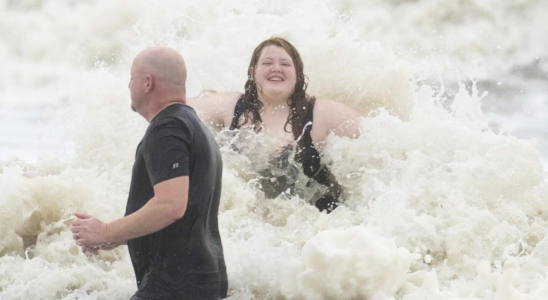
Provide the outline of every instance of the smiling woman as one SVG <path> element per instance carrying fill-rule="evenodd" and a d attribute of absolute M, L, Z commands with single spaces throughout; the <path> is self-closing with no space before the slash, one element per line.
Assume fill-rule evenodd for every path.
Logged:
<path fill-rule="evenodd" d="M 296 48 L 283 38 L 275 37 L 264 41 L 254 49 L 248 71 L 248 79 L 245 85 L 245 93 L 220 93 L 188 100 L 188 104 L 196 109 L 203 120 L 218 129 L 228 128 L 232 130 L 239 129 L 250 129 L 257 133 L 262 131 L 279 141 L 279 146 L 270 163 L 274 169 L 283 169 L 283 174 L 276 173 L 270 168 L 258 171 L 261 176 L 260 185 L 268 198 L 275 198 L 285 192 L 294 193 L 297 180 L 290 163 L 293 159 L 300 164 L 306 176 L 327 188 L 327 192 L 314 200 L 319 210 L 330 212 L 337 207 L 342 191 L 339 184 L 325 165 L 321 164 L 319 150 L 328 134 L 332 132 L 340 136 L 355 137 L 359 135 L 358 122 L 359 114 L 346 105 L 325 99 L 318 99 L 306 93 L 307 83 L 302 60 Z"/>
<path fill-rule="evenodd" d="M 275 103 L 277 99 L 270 99 L 271 96 L 277 97 L 275 96 L 288 99 L 294 91 L 293 89 L 297 81 L 295 67 L 291 58 L 287 52 L 284 49 L 274 45 L 270 45 L 263 49 L 259 62 L 254 71 L 254 67 L 250 67 L 250 79 L 253 73 L 254 75 L 256 83 L 261 95 L 262 101 L 268 103 Z"/>

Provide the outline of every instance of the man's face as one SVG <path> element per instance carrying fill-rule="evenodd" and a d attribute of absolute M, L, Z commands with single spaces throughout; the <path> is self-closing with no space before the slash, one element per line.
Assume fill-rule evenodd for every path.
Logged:
<path fill-rule="evenodd" d="M 137 74 L 135 66 L 135 62 L 134 62 L 130 71 L 130 81 L 128 85 L 128 87 L 130 91 L 131 105 L 131 109 L 136 112 L 141 100 L 141 95 L 139 92 L 138 86 L 139 80 L 139 74 Z"/>

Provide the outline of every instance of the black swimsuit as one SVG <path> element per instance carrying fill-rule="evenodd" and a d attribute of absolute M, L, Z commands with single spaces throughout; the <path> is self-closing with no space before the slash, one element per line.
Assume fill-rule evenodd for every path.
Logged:
<path fill-rule="evenodd" d="M 341 192 L 340 187 L 332 174 L 325 165 L 321 164 L 320 154 L 315 147 L 312 140 L 311 133 L 313 118 L 314 99 L 303 121 L 303 125 L 304 131 L 301 137 L 302 141 L 298 150 L 299 155 L 296 155 L 296 162 L 300 163 L 305 175 L 328 188 L 328 192 L 316 201 L 316 206 L 320 211 L 327 210 L 329 213 L 337 207 L 338 198 Z M 292 170 L 292 166 L 289 162 L 288 157 L 292 152 L 292 148 L 288 146 L 279 157 L 271 162 L 275 167 L 289 171 L 284 175 L 277 175 L 270 169 L 266 169 L 259 172 L 267 180 L 273 184 L 263 185 L 263 190 L 268 198 L 274 198 L 289 188 L 293 190 L 291 180 L 288 180 L 287 174 L 295 174 L 297 170 Z M 229 130 L 240 129 L 239 120 L 245 110 L 243 95 L 237 100 L 232 121 Z M 269 180 L 274 177 L 276 180 Z"/>

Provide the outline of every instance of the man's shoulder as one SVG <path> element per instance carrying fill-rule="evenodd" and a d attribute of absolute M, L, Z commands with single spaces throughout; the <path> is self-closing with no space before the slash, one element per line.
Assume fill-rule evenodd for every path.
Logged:
<path fill-rule="evenodd" d="M 198 120 L 196 113 L 192 107 L 186 105 L 180 104 L 176 104 L 168 107 L 163 110 L 157 117 L 153 119 L 149 126 L 151 128 L 155 128 L 162 127 L 167 125 L 174 126 L 188 126 L 189 124 Z"/>
<path fill-rule="evenodd" d="M 184 121 L 184 117 L 173 115 L 166 115 L 159 118 L 155 119 L 150 123 L 147 131 L 147 135 L 153 134 L 158 131 L 162 129 L 165 129 L 181 127 L 187 127 L 187 125 Z"/>
<path fill-rule="evenodd" d="M 145 143 L 145 145 L 150 143 L 152 141 L 156 141 L 163 138 L 167 136 L 172 136 L 187 137 L 191 135 L 193 130 L 194 124 L 197 121 L 190 115 L 189 117 L 185 112 L 180 112 L 176 114 L 165 114 L 156 118 L 150 123 L 143 140 Z"/>

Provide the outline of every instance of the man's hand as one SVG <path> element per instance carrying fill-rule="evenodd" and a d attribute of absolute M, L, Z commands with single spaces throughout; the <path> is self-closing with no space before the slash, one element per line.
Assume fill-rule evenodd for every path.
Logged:
<path fill-rule="evenodd" d="M 87 246 L 87 248 L 82 248 L 83 251 L 93 253 L 93 246 L 98 246 L 106 244 L 109 242 L 106 235 L 107 231 L 107 227 L 106 224 L 95 218 L 89 215 L 81 213 L 75 213 L 76 219 L 74 219 L 72 223 L 72 227 L 73 237 L 78 245 Z"/>
<path fill-rule="evenodd" d="M 106 244 L 99 246 L 90 246 L 82 245 L 81 248 L 83 253 L 89 256 L 93 256 L 98 255 L 98 251 L 101 250 L 106 250 L 106 251 L 115 249 L 116 248 L 121 245 L 123 245 L 126 243 L 113 243 L 111 244 Z"/>
<path fill-rule="evenodd" d="M 82 245 L 81 248 L 82 252 L 88 256 L 90 257 L 93 256 L 98 255 L 98 253 L 99 247 L 90 246 Z"/>

